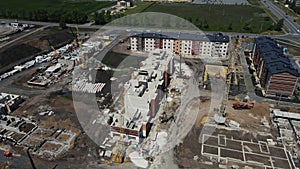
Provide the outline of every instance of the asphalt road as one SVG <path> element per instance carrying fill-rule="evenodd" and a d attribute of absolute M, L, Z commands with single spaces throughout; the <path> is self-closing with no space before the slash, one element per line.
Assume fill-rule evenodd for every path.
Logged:
<path fill-rule="evenodd" d="M 293 22 L 293 17 L 292 19 L 289 15 L 288 18 L 289 20 L 286 18 L 285 24 L 292 24 L 295 26 L 290 26 L 292 30 L 292 32 L 288 34 L 282 35 L 270 35 L 270 37 L 283 39 L 291 41 L 300 44 L 300 34 L 298 33 L 296 28 L 300 28 L 300 27 L 297 23 Z M 72 27 L 84 28 L 97 29 L 118 30 L 129 30 L 134 29 L 131 27 L 115 27 L 111 26 L 93 25 L 85 24 L 81 25 L 73 24 L 67 24 L 67 26 Z M 37 25 L 41 25 L 47 27 L 55 26 L 59 26 L 59 24 L 57 23 L 41 22 L 33 21 L 29 21 L 19 20 L 20 23 L 24 23 Z M 262 36 L 259 34 L 244 33 L 230 32 L 223 32 L 223 34 L 231 36 L 235 36 L 239 35 L 240 37 L 243 36 L 253 37 Z M 271 3 L 266 1 L 266 3 L 270 3 L 272 5 L 276 7 L 277 8 L 269 8 L 277 12 L 279 18 L 285 17 L 285 13 L 280 9 Z M 192 33 L 199 32 L 199 30 L 189 31 L 191 30 L 175 30 L 169 29 L 168 32 L 180 32 L 178 31 Z M 4 21 L 8 23 L 13 22 L 16 20 L 0 19 L 0 22 Z M 146 31 L 146 29 L 144 28 L 134 28 L 135 31 Z M 160 31 L 160 29 L 148 28 L 147 29 L 147 30 L 156 31 Z M 203 32 L 206 33 L 218 33 L 216 32 Z"/>
<path fill-rule="evenodd" d="M 267 0 L 265 0 L 263 3 L 264 5 L 268 7 L 275 16 L 280 19 L 281 18 L 285 19 L 284 20 L 284 23 L 287 28 L 289 29 L 290 33 L 297 34 L 299 34 L 300 32 L 300 31 L 298 33 L 298 30 L 300 30 L 300 27 L 297 23 L 293 21 L 294 19 L 294 18 L 288 15 L 286 15 L 284 11 L 283 11 L 271 2 Z"/>
<path fill-rule="evenodd" d="M 18 38 L 15 39 L 7 42 L 0 45 L 0 48 L 4 48 L 3 47 L 11 44 L 17 41 L 30 35 L 32 35 L 32 34 L 45 29 L 46 28 L 50 26 L 51 25 L 46 25 L 42 27 L 35 30 L 31 31 L 30 32 L 18 37 Z"/>

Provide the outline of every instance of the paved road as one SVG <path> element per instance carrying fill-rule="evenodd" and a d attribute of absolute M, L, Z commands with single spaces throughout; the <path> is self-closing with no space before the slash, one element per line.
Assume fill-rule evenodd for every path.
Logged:
<path fill-rule="evenodd" d="M 247 95 L 252 99 L 250 100 L 254 100 L 258 102 L 262 102 L 263 100 L 264 99 L 256 95 L 255 91 L 255 87 L 253 85 L 251 77 L 253 77 L 252 76 L 249 71 L 248 66 L 245 55 L 244 56 L 244 51 L 247 46 L 247 45 L 243 43 L 242 45 L 242 49 L 240 53 L 239 54 L 240 59 L 243 70 L 244 76 L 244 80 L 246 87 L 247 91 Z"/>
<path fill-rule="evenodd" d="M 288 29 L 289 29 L 290 33 L 296 33 L 297 35 L 299 28 L 300 30 L 300 26 L 297 23 L 293 21 L 294 19 L 293 17 L 286 15 L 284 11 L 283 11 L 271 2 L 268 0 L 266 0 L 262 3 L 269 8 L 274 15 L 278 18 L 282 18 L 284 19 L 284 23 Z"/>
<path fill-rule="evenodd" d="M 127 30 L 134 29 L 131 27 L 116 27 L 110 26 L 94 25 L 86 24 L 80 25 L 72 24 L 68 24 L 66 25 L 70 27 L 74 27 L 78 26 L 80 28 L 102 29 L 106 29 L 121 30 Z M 270 35 L 270 37 L 283 39 L 295 42 L 296 43 L 300 44 L 300 34 L 298 33 L 296 33 L 296 29 L 294 28 L 292 33 L 287 34 L 283 35 Z M 25 23 L 29 24 L 40 25 L 48 27 L 55 26 L 59 26 L 59 23 L 40 22 L 34 21 L 27 21 L 19 20 L 20 23 Z M 254 38 L 254 37 L 261 36 L 260 34 L 243 33 L 233 32 L 227 32 L 223 33 L 223 34 L 231 36 L 235 36 L 239 35 L 240 37 L 242 36 Z M 181 32 L 193 33 L 198 32 L 201 30 L 196 30 L 192 31 L 188 30 L 184 31 L 181 30 Z M 134 28 L 135 31 L 145 31 L 145 28 Z M 14 22 L 14 20 L 0 19 L 0 21 L 10 22 Z M 177 32 L 180 30 L 169 29 L 168 32 Z M 160 31 L 160 29 L 153 29 L 147 28 L 147 30 L 156 31 Z M 281 16 L 285 15 L 285 14 L 282 10 L 279 17 L 279 18 L 283 18 Z M 292 22 L 292 24 L 293 24 L 300 29 L 300 26 L 296 23 Z M 216 32 L 209 32 L 205 31 L 204 33 L 218 33 Z M 291 22 L 285 21 L 289 23 Z"/>
<path fill-rule="evenodd" d="M 7 42 L 0 45 L 0 48 L 4 48 L 3 47 L 11 44 L 17 41 L 30 35 L 32 35 L 32 34 L 45 29 L 46 28 L 50 26 L 51 25 L 46 25 L 42 27 L 30 32 L 23 35 L 13 40 Z"/>

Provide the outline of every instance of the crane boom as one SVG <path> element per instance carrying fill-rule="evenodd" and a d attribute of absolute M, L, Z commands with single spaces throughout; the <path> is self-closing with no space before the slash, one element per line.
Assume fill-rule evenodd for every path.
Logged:
<path fill-rule="evenodd" d="M 61 56 L 59 54 L 53 46 L 51 46 L 51 48 L 55 53 L 55 57 L 53 58 L 57 59 Z"/>

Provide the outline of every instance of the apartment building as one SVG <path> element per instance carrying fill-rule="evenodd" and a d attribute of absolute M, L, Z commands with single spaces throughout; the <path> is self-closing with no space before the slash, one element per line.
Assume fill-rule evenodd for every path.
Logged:
<path fill-rule="evenodd" d="M 284 96 L 288 97 L 292 96 L 296 87 L 298 80 L 299 76 L 299 72 L 294 68 L 290 61 L 288 57 L 283 54 L 283 48 L 277 45 L 276 41 L 268 37 L 263 36 L 255 39 L 253 59 L 254 66 L 257 72 L 257 75 L 260 80 L 261 85 L 264 89 L 267 96 Z"/>
<path fill-rule="evenodd" d="M 172 33 L 168 32 L 164 33 L 151 33 L 148 32 L 144 33 L 133 33 L 130 37 L 131 51 L 142 51 L 149 52 L 155 49 L 164 49 L 172 52 L 177 54 L 181 54 L 183 57 L 187 56 L 196 58 L 205 57 L 211 57 L 226 58 L 227 56 L 229 40 L 229 37 L 222 34 L 221 33 L 209 35 L 200 34 L 182 33 Z"/>
<path fill-rule="evenodd" d="M 149 123 L 150 119 L 155 117 L 159 109 L 161 100 L 163 99 L 164 93 L 165 88 L 169 85 L 171 76 L 174 72 L 174 60 L 173 55 L 164 51 L 156 49 L 150 53 L 146 60 L 142 61 L 139 69 L 132 73 L 132 79 L 125 83 L 124 88 L 124 112 L 122 118 L 118 113 L 113 117 L 111 125 L 111 136 L 127 135 L 129 139 L 132 139 L 137 141 L 141 138 L 146 136 L 149 129 Z M 119 125 L 121 121 L 123 125 Z"/>

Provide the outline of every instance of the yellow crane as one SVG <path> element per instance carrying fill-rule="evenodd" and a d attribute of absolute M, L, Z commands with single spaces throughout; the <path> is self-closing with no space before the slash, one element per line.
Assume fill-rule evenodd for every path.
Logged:
<path fill-rule="evenodd" d="M 83 54 L 82 53 L 82 39 L 81 41 L 79 30 L 77 25 L 76 28 L 76 33 L 77 39 L 76 37 L 77 41 L 77 45 L 79 46 L 80 52 L 80 58 L 82 65 L 81 63 L 81 68 L 84 69 L 86 69 L 86 61 Z"/>
<path fill-rule="evenodd" d="M 57 59 L 61 56 L 59 54 L 53 46 L 51 46 L 51 48 L 55 53 L 55 54 L 54 58 Z"/>
<path fill-rule="evenodd" d="M 117 163 L 122 163 L 124 160 L 125 152 L 124 154 L 123 138 L 122 134 L 124 134 L 124 117 L 121 112 L 120 114 L 119 123 L 120 132 L 119 130 L 119 134 L 120 133 L 119 139 L 115 148 L 114 147 L 113 156 L 113 161 Z"/>

